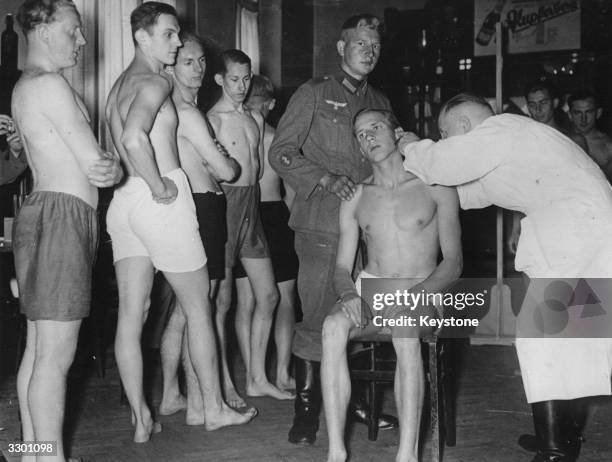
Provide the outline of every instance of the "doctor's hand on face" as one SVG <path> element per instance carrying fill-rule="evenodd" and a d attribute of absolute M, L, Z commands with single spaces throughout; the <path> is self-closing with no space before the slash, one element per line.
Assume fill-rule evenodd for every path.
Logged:
<path fill-rule="evenodd" d="M 408 145 L 415 142 L 420 141 L 420 139 L 415 133 L 404 131 L 401 127 L 395 128 L 395 133 L 397 140 L 397 145 L 400 153 L 403 153 L 404 148 Z"/>

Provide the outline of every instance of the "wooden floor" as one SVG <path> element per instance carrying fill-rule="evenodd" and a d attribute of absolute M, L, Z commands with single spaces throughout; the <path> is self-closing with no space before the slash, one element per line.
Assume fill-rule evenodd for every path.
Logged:
<path fill-rule="evenodd" d="M 119 404 L 119 379 L 115 364 L 110 359 L 105 379 L 98 378 L 93 371 L 70 380 L 67 426 L 66 433 L 71 455 L 83 457 L 85 461 L 263 461 L 270 462 L 324 461 L 327 441 L 324 419 L 315 445 L 310 447 L 293 446 L 287 442 L 287 434 L 292 418 L 292 402 L 280 402 L 266 398 L 250 399 L 249 403 L 259 408 L 259 416 L 247 426 L 228 428 L 208 433 L 201 428 L 184 426 L 184 414 L 180 413 L 170 417 L 162 417 L 163 431 L 146 444 L 132 444 L 128 408 Z M 462 371 L 459 382 L 457 412 L 457 446 L 445 449 L 444 462 L 504 462 L 531 461 L 531 456 L 516 445 L 517 435 L 532 429 L 530 413 L 524 398 L 514 350 L 510 347 L 494 346 L 466 346 L 463 351 Z M 594 401 L 581 462 L 612 462 L 612 401 L 606 397 Z M 398 437 L 396 430 L 381 432 L 377 442 L 368 442 L 365 427 L 358 425 L 349 432 L 348 441 L 353 461 L 393 461 Z M 14 373 L 0 380 L 0 448 L 6 451 L 7 443 L 18 440 L 19 432 Z M 155 371 L 152 394 L 154 403 L 159 401 L 159 372 Z M 387 395 L 385 411 L 394 412 L 391 393 Z M 428 440 L 423 443 L 423 462 L 428 460 Z M 244 383 L 242 369 L 237 367 L 239 384 Z"/>

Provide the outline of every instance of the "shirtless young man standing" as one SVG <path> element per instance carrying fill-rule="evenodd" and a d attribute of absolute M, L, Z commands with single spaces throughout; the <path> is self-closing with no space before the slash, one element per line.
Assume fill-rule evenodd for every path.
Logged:
<path fill-rule="evenodd" d="M 265 368 L 266 352 L 274 311 L 278 302 L 278 292 L 275 285 L 271 261 L 259 214 L 259 194 L 258 181 L 263 172 L 263 143 L 264 123 L 261 114 L 249 111 L 244 105 L 250 85 L 251 69 L 249 57 L 240 50 L 227 50 L 221 54 L 222 70 L 215 75 L 215 81 L 222 89 L 222 96 L 209 112 L 210 121 L 219 140 L 238 161 L 241 166 L 241 173 L 234 185 L 223 185 L 227 201 L 228 241 L 226 245 L 226 278 L 221 282 L 217 302 L 216 323 L 221 345 L 225 396 L 231 406 L 240 407 L 246 405 L 237 392 L 231 378 L 227 361 L 225 319 L 231 304 L 232 268 L 239 257 L 254 291 L 255 305 L 253 316 L 248 319 L 237 314 L 237 319 L 243 319 L 242 325 L 237 326 L 238 338 L 246 363 L 247 374 L 246 392 L 247 396 L 269 396 L 279 399 L 294 399 L 291 393 L 280 390 L 267 380 Z"/>
<path fill-rule="evenodd" d="M 291 204 L 296 193 L 288 186 L 281 184 L 281 180 L 277 173 L 269 166 L 268 152 L 276 130 L 265 121 L 264 135 L 264 171 L 259 183 L 261 192 L 260 213 L 265 235 L 269 246 L 275 280 L 280 296 L 275 320 L 276 370 L 275 385 L 282 390 L 295 389 L 295 381 L 290 375 L 291 344 L 293 339 L 295 323 L 295 300 L 296 296 L 295 285 L 298 269 L 298 262 L 294 247 L 295 236 L 288 224 Z M 253 75 L 246 105 L 249 109 L 260 113 L 265 120 L 275 105 L 274 88 L 272 82 L 264 75 Z M 246 321 L 236 320 L 237 326 L 248 326 L 247 321 L 251 318 L 254 305 L 253 291 L 242 266 L 238 264 L 234 271 L 236 282 L 237 302 L 237 317 L 246 317 Z M 284 198 L 281 192 L 281 185 L 285 188 Z M 248 354 L 248 349 L 243 355 Z"/>
<path fill-rule="evenodd" d="M 175 293 L 186 320 L 189 355 L 204 398 L 203 420 L 207 430 L 249 421 L 256 413 L 253 408 L 243 415 L 230 409 L 223 401 L 220 390 L 215 338 L 209 296 L 209 280 L 204 249 L 199 234 L 194 205 L 187 177 L 179 167 L 176 133 L 178 118 L 171 96 L 173 87 L 171 76 L 163 72 L 164 66 L 174 64 L 180 42 L 178 21 L 173 7 L 160 2 L 145 2 L 131 13 L 132 33 L 135 44 L 135 58 L 113 86 L 107 101 L 106 114 L 114 143 L 124 163 L 129 176 L 124 185 L 116 190 L 107 215 L 108 230 L 112 240 L 119 295 L 119 317 L 115 345 L 118 366 L 135 423 L 134 442 L 147 442 L 152 432 L 159 430 L 144 399 L 142 360 L 140 341 L 143 324 L 147 316 L 154 269 L 162 271 Z"/>
<path fill-rule="evenodd" d="M 609 181 L 612 180 L 612 138 L 596 128 L 596 121 L 601 117 L 602 111 L 598 104 L 596 97 L 592 92 L 586 91 L 572 93 L 568 99 L 568 103 L 569 109 L 568 116 L 575 131 L 584 136 L 588 145 L 587 153 L 601 168 Z"/>
<path fill-rule="evenodd" d="M 323 323 L 323 351 L 321 368 L 323 397 L 329 440 L 328 461 L 345 461 L 347 456 L 344 440 L 346 413 L 351 392 L 346 353 L 347 344 L 350 338 L 377 332 L 381 329 L 372 324 L 365 327 L 362 318 L 371 316 L 371 312 L 362 317 L 361 281 L 365 278 L 406 278 L 419 282 L 418 291 L 441 292 L 461 274 L 462 258 L 457 194 L 455 189 L 439 186 L 428 186 L 412 174 L 402 170 L 402 158 L 397 147 L 395 129 L 399 126 L 391 112 L 386 110 L 366 109 L 355 115 L 354 130 L 362 152 L 372 165 L 373 175 L 357 186 L 354 197 L 341 203 L 339 216 L 340 234 L 334 281 L 334 287 L 340 299 Z M 400 423 L 400 442 L 396 461 L 417 462 L 420 421 L 424 389 L 424 381 L 418 331 L 409 334 L 402 328 L 392 327 L 392 340 L 397 356 L 397 366 L 394 388 Z M 367 246 L 368 263 L 354 284 L 351 277 L 361 229 Z M 439 248 L 444 258 L 437 264 Z"/>
<path fill-rule="evenodd" d="M 110 187 L 121 179 L 122 171 L 117 157 L 100 149 L 90 127 L 88 114 L 82 100 L 60 73 L 76 64 L 80 48 L 85 44 L 80 16 L 73 2 L 68 0 L 27 0 L 20 8 L 17 18 L 26 37 L 28 49 L 24 71 L 13 92 L 12 111 L 33 176 L 34 184 L 16 219 L 13 245 L 21 308 L 27 319 L 27 343 L 17 377 L 17 382 L 23 441 L 57 442 L 57 454 L 44 459 L 64 462 L 63 431 L 67 372 L 74 358 L 81 321 L 90 314 L 92 271 L 98 243 L 97 187 Z M 36 456 L 23 456 L 22 461 L 35 461 Z"/>
<path fill-rule="evenodd" d="M 207 67 L 203 41 L 193 33 L 180 31 L 179 37 L 183 45 L 179 50 L 175 65 L 167 67 L 167 72 L 173 77 L 174 87 L 172 98 L 177 111 L 179 122 L 177 133 L 178 150 L 180 163 L 188 178 L 191 187 L 201 237 L 207 258 L 207 265 L 210 281 L 210 298 L 214 299 L 218 281 L 224 277 L 225 271 L 224 246 L 227 239 L 226 218 L 226 200 L 218 181 L 231 181 L 240 173 L 240 166 L 211 135 L 204 115 L 197 106 L 197 96 Z M 162 337 L 161 346 L 161 358 L 163 378 L 163 392 L 159 409 L 161 415 L 168 415 L 187 407 L 186 424 L 202 424 L 202 400 L 197 379 L 191 365 L 184 334 L 186 322 L 181 308 L 171 306 L 172 312 Z M 178 367 L 182 352 L 187 388 L 187 400 L 181 395 L 178 382 Z"/>

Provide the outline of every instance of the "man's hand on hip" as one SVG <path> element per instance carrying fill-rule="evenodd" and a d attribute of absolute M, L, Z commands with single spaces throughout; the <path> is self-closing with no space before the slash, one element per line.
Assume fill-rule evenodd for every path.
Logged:
<path fill-rule="evenodd" d="M 167 205 L 172 203 L 176 199 L 178 194 L 178 190 L 176 185 L 173 180 L 167 177 L 161 177 L 164 186 L 164 190 L 158 194 L 153 194 L 153 200 L 158 203 Z"/>

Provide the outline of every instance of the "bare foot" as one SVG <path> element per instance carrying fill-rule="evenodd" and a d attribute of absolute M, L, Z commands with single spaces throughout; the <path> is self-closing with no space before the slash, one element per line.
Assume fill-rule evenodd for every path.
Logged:
<path fill-rule="evenodd" d="M 187 401 L 185 397 L 179 394 L 173 398 L 163 399 L 159 406 L 159 414 L 161 415 L 168 416 L 185 409 L 187 409 Z"/>
<path fill-rule="evenodd" d="M 227 387 L 229 388 L 225 388 L 224 393 L 226 403 L 232 408 L 236 409 L 243 408 L 247 406 L 247 404 L 241 396 L 237 393 L 236 389 L 232 387 L 231 388 Z"/>
<path fill-rule="evenodd" d="M 251 421 L 258 413 L 257 409 L 252 407 L 248 408 L 244 413 L 240 413 L 232 409 L 224 404 L 219 412 L 213 413 L 211 412 L 206 414 L 206 418 L 205 427 L 207 431 L 212 431 L 226 426 L 239 425 L 245 424 Z"/>
<path fill-rule="evenodd" d="M 196 426 L 205 424 L 206 419 L 205 418 L 205 413 L 203 408 L 196 410 L 187 408 L 186 415 L 186 425 Z"/>
<path fill-rule="evenodd" d="M 347 457 L 346 451 L 338 450 L 340 451 L 333 451 L 329 450 L 328 455 L 327 462 L 345 462 Z"/>
<path fill-rule="evenodd" d="M 295 381 L 296 380 L 291 377 L 288 376 L 284 378 L 277 378 L 276 382 L 275 384 L 278 389 L 288 391 L 295 391 L 296 387 Z"/>
<path fill-rule="evenodd" d="M 133 442 L 138 443 L 144 443 L 149 441 L 152 434 L 161 432 L 162 428 L 161 423 L 153 421 L 151 417 L 147 421 L 141 424 L 137 422 L 136 425 Z"/>
<path fill-rule="evenodd" d="M 247 385 L 246 394 L 250 397 L 256 397 L 269 396 L 279 400 L 291 400 L 295 398 L 295 394 L 287 391 L 281 390 L 267 381 L 263 383 L 259 383 L 253 382 Z"/>

